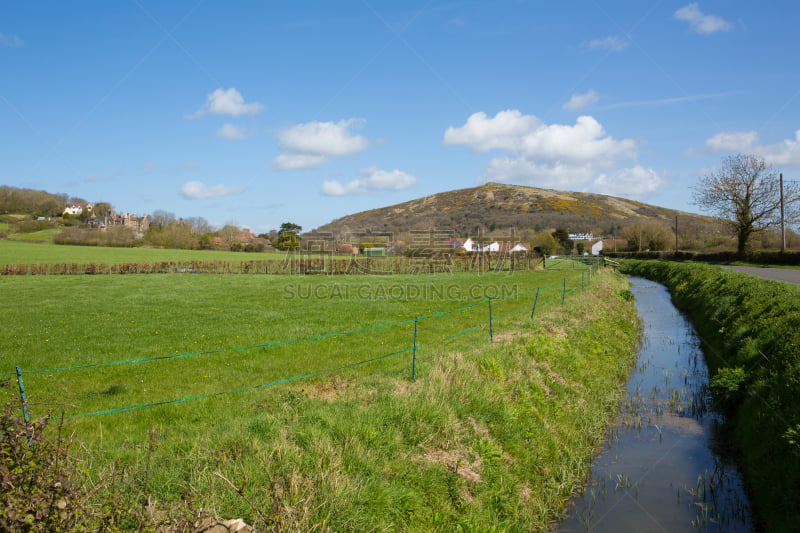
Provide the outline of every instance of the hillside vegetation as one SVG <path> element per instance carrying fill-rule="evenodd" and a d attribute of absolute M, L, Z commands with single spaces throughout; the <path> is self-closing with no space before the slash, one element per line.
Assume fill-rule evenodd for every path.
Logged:
<path fill-rule="evenodd" d="M 654 219 L 671 226 L 678 213 L 685 228 L 696 226 L 706 229 L 714 225 L 714 221 L 708 217 L 666 209 L 626 199 L 598 194 L 556 191 L 525 186 L 488 183 L 482 186 L 440 193 L 399 204 L 346 216 L 318 228 L 318 232 L 332 232 L 336 234 L 359 231 L 388 231 L 397 233 L 435 228 L 447 228 L 462 236 L 473 235 L 512 227 L 539 232 L 551 228 L 564 228 L 576 232 L 593 232 L 598 235 L 615 233 L 632 222 L 643 219 Z"/>

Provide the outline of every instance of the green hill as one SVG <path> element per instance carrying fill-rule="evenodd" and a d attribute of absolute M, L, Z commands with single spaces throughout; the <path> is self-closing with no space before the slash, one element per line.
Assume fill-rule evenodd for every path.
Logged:
<path fill-rule="evenodd" d="M 342 217 L 320 227 L 316 231 L 342 235 L 347 232 L 380 231 L 399 233 L 415 230 L 448 229 L 461 236 L 474 235 L 512 227 L 518 230 L 540 231 L 562 227 L 572 232 L 591 232 L 597 235 L 611 234 L 638 220 L 654 219 L 672 227 L 676 215 L 680 215 L 681 225 L 710 228 L 715 222 L 709 217 L 662 208 L 626 199 L 599 194 L 557 191 L 517 185 L 489 183 L 482 186 L 440 193 L 383 208 L 375 209 Z"/>

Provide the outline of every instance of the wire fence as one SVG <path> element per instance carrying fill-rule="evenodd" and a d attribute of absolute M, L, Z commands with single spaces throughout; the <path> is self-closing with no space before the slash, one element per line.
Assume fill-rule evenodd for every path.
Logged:
<path fill-rule="evenodd" d="M 498 253 L 446 254 L 422 256 L 403 256 L 369 257 L 363 255 L 343 257 L 328 253 L 302 252 L 298 251 L 263 259 L 257 259 L 241 261 L 202 260 L 135 262 L 100 263 L 96 262 L 79 263 L 75 262 L 25 263 L 0 265 L 0 276 L 55 275 L 108 275 L 131 274 L 257 274 L 277 275 L 298 274 L 342 275 L 357 274 L 410 274 L 444 272 L 476 272 L 532 270 L 541 266 L 542 258 L 533 253 Z"/>
<path fill-rule="evenodd" d="M 410 377 L 413 382 L 417 375 L 417 356 L 419 351 L 448 343 L 454 340 L 481 330 L 487 332 L 489 342 L 493 342 L 498 321 L 526 312 L 532 321 L 545 303 L 555 301 L 564 304 L 568 295 L 583 290 L 592 279 L 592 275 L 603 263 L 573 261 L 570 265 L 566 261 L 554 262 L 548 261 L 548 269 L 573 271 L 575 275 L 565 276 L 559 281 L 540 287 L 534 287 L 524 292 L 485 298 L 477 302 L 454 309 L 373 326 L 256 344 L 166 355 L 41 368 L 27 369 L 16 366 L 14 373 L 0 374 L 0 376 L 16 376 L 25 420 L 29 420 L 28 401 L 23 376 L 40 374 L 59 375 L 81 370 L 128 365 L 146 365 L 154 363 L 190 359 L 202 359 L 217 354 L 261 350 L 274 350 L 280 347 L 300 343 L 316 344 L 328 340 L 338 340 L 371 332 L 413 325 L 413 330 L 409 329 L 408 344 L 399 346 L 387 352 L 356 361 L 333 365 L 309 372 L 273 379 L 253 385 L 242 386 L 125 406 L 112 406 L 67 415 L 63 418 L 78 418 L 117 413 L 188 402 L 265 388 L 311 378 L 409 354 Z M 354 344 L 352 349 L 362 353 L 366 350 L 363 344 Z M 452 321 L 441 320 L 458 315 L 460 320 Z M 452 331 L 454 325 L 463 329 Z"/>

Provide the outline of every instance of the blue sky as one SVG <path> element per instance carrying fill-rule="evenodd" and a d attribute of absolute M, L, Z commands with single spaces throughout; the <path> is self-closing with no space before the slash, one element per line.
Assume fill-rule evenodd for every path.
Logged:
<path fill-rule="evenodd" d="M 116 210 L 141 214 L 165 209 L 181 217 L 202 216 L 217 226 L 230 222 L 262 232 L 291 220 L 309 230 L 343 215 L 490 181 L 623 196 L 670 208 L 696 212 L 691 193 L 697 178 L 717 165 L 723 156 L 743 152 L 762 156 L 790 179 L 797 179 L 800 162 L 800 71 L 797 67 L 799 5 L 793 2 L 710 1 L 694 3 L 662 1 L 422 1 L 252 2 L 119 0 L 112 2 L 2 2 L 0 14 L 0 184 L 33 188 L 111 203 Z"/>

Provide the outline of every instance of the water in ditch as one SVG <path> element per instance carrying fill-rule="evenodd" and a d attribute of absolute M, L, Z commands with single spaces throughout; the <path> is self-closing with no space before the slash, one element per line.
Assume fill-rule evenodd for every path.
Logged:
<path fill-rule="evenodd" d="M 710 401 L 707 391 L 708 375 L 699 340 L 691 323 L 672 305 L 668 291 L 662 285 L 643 279 L 631 278 L 637 307 L 643 326 L 643 340 L 636 367 L 632 372 L 619 421 L 609 435 L 604 450 L 594 461 L 591 478 L 582 495 L 577 497 L 558 529 L 563 532 L 613 532 L 686 531 L 733 532 L 754 531 L 753 520 L 740 475 L 734 463 L 721 416 L 710 409 Z"/>

